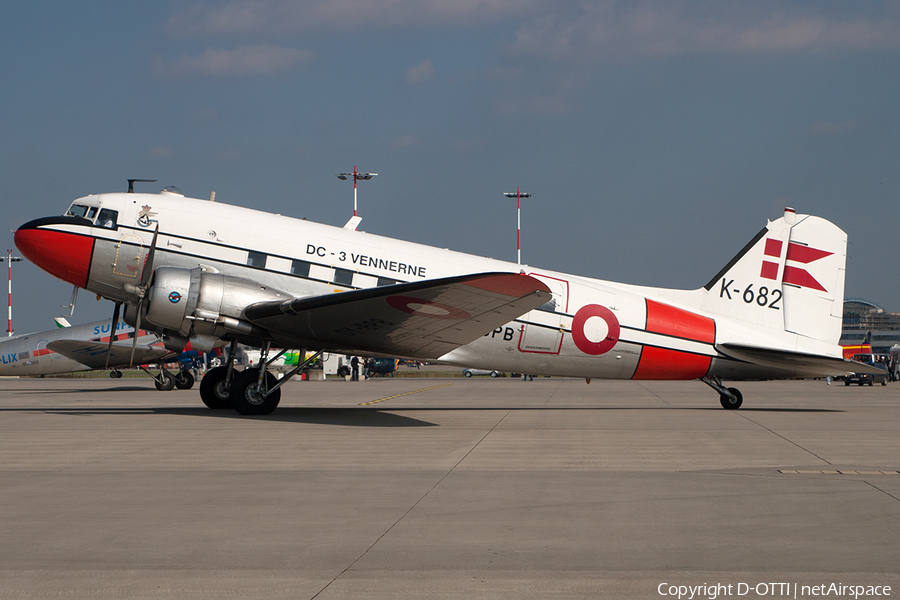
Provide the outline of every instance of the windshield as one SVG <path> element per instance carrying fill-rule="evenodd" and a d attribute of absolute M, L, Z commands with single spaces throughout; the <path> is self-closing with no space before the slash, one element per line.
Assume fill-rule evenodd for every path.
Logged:
<path fill-rule="evenodd" d="M 73 204 L 66 213 L 65 216 L 85 217 L 89 207 L 85 205 Z"/>

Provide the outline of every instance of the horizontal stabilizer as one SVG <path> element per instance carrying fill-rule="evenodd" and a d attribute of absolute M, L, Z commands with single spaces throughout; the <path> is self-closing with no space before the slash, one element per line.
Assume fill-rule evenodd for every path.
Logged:
<path fill-rule="evenodd" d="M 820 355 L 727 343 L 716 344 L 716 349 L 723 354 L 733 359 L 766 367 L 775 368 L 796 372 L 798 376 L 816 377 L 841 376 L 853 373 L 884 374 L 883 370 L 864 363 L 832 356 Z"/>
<path fill-rule="evenodd" d="M 126 344 L 114 343 L 110 349 L 108 343 L 71 340 L 57 340 L 46 344 L 49 349 L 65 357 L 78 362 L 92 369 L 98 369 L 124 367 L 131 364 L 132 345 L 130 341 Z M 137 365 L 155 362 L 172 353 L 163 347 L 157 347 L 139 344 L 135 347 L 133 364 Z M 110 353 L 109 360 L 107 365 L 107 353 L 108 349 Z"/>
<path fill-rule="evenodd" d="M 251 322 L 268 330 L 278 343 L 280 333 L 295 345 L 299 338 L 309 348 L 346 351 L 425 359 L 439 357 L 486 334 L 548 301 L 552 297 L 549 288 L 537 279 L 523 274 L 501 273 L 485 273 L 372 288 L 292 300 L 259 302 L 246 308 L 243 315 Z"/>

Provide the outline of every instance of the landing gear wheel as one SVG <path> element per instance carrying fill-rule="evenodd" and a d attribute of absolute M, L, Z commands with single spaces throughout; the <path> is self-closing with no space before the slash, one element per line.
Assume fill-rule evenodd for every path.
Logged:
<path fill-rule="evenodd" d="M 162 371 L 158 378 L 154 378 L 154 382 L 156 387 L 159 391 L 170 391 L 176 386 L 175 377 L 167 371 Z"/>
<path fill-rule="evenodd" d="M 175 382 L 175 386 L 179 389 L 191 389 L 195 382 L 193 375 L 188 371 L 181 371 L 174 376 Z"/>
<path fill-rule="evenodd" d="M 231 385 L 230 394 L 232 407 L 239 413 L 245 415 L 267 415 L 272 413 L 278 405 L 281 392 L 280 388 L 270 393 L 264 398 L 260 393 L 258 387 L 259 370 L 256 368 L 245 370 L 235 377 Z M 266 376 L 266 389 L 271 389 L 276 383 L 276 377 L 267 371 Z"/>
<path fill-rule="evenodd" d="M 111 372 L 110 370 L 109 376 L 110 378 L 117 379 L 122 377 L 122 373 L 120 371 L 116 370 L 112 370 Z"/>
<path fill-rule="evenodd" d="M 731 398 L 724 394 L 720 394 L 720 402 L 723 408 L 730 410 L 735 410 L 741 407 L 742 401 L 742 394 L 737 388 L 726 388 L 735 397 Z"/>
<path fill-rule="evenodd" d="M 227 386 L 226 381 L 228 366 L 221 366 L 212 369 L 207 372 L 201 380 L 199 388 L 201 399 L 206 406 L 211 409 L 228 409 L 232 408 L 228 384 Z M 236 376 L 240 372 L 235 372 Z"/>

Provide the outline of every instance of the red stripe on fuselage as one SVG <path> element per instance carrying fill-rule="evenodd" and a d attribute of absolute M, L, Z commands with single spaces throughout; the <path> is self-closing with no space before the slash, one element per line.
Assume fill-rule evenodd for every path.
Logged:
<path fill-rule="evenodd" d="M 52 275 L 81 288 L 85 288 L 87 284 L 94 243 L 93 238 L 72 233 L 40 228 L 20 229 L 15 232 L 14 242 L 17 248 L 27 259 Z"/>
<path fill-rule="evenodd" d="M 715 321 L 710 318 L 652 300 L 646 299 L 647 309 L 647 331 L 700 342 L 715 343 Z"/>
<path fill-rule="evenodd" d="M 708 372 L 711 361 L 711 357 L 693 354 L 685 352 L 663 348 L 644 346 L 639 364 L 632 379 L 639 380 L 690 380 L 704 377 Z"/>

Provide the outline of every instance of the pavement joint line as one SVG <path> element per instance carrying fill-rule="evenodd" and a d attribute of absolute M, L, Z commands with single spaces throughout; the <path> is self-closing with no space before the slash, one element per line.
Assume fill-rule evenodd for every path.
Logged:
<path fill-rule="evenodd" d="M 447 383 L 439 385 L 433 386 L 417 390 L 399 394 L 380 399 L 362 403 L 359 404 L 359 406 L 366 406 L 382 402 L 400 397 L 414 394 L 451 385 L 453 383 Z"/>
<path fill-rule="evenodd" d="M 832 475 L 836 474 L 845 475 L 877 475 L 892 476 L 900 475 L 900 471 L 894 470 L 865 470 L 861 471 L 857 470 L 839 469 L 820 470 L 780 469 L 778 473 L 787 474 L 815 474 Z"/>
<path fill-rule="evenodd" d="M 767 427 L 743 414 L 740 414 L 738 410 L 731 411 L 731 412 L 742 418 L 743 418 L 769 432 L 787 442 L 808 453 L 827 464 L 831 466 L 831 462 L 816 454 L 810 450 Z"/>
<path fill-rule="evenodd" d="M 465 455 L 461 458 L 430 488 L 417 500 L 391 525 L 356 558 L 309 599 L 313 600 L 317 598 L 368 554 L 369 551 L 373 548 L 402 521 L 451 474 L 455 471 L 458 466 L 468 458 L 480 445 L 514 410 L 510 409 L 467 451 Z M 444 384 L 425 389 L 432 389 L 452 384 Z M 407 395 L 417 392 L 410 392 L 399 396 Z"/>

